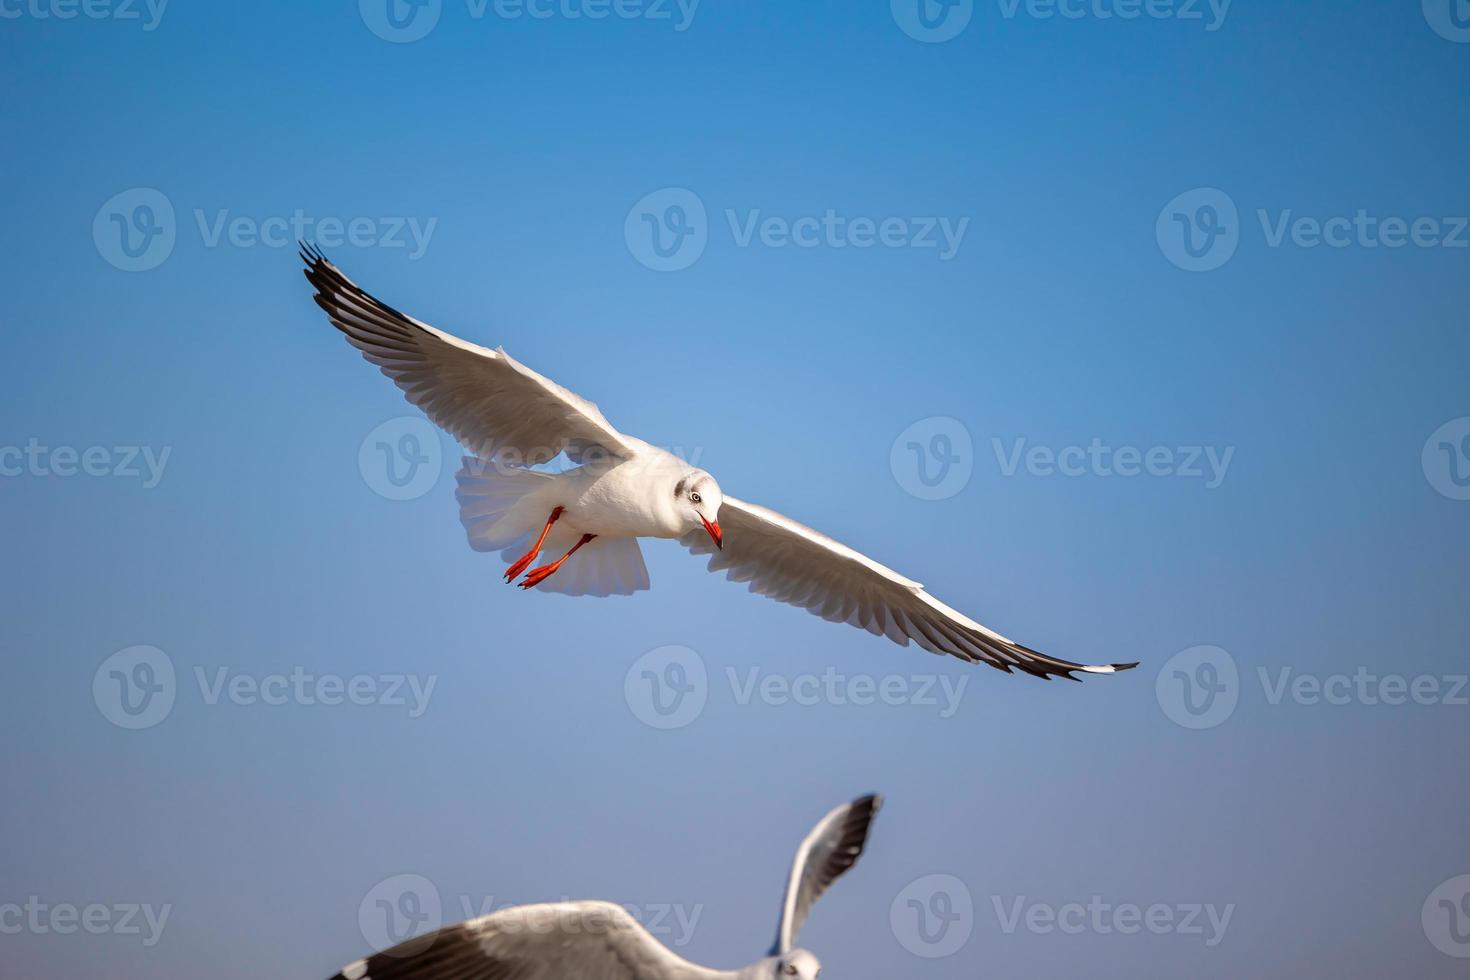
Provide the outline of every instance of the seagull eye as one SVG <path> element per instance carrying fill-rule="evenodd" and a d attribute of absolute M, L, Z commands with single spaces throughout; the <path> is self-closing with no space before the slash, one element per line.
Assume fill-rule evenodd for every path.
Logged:
<path fill-rule="evenodd" d="M 690 492 L 690 499 L 692 503 L 698 504 L 702 502 L 702 496 L 697 492 Z"/>

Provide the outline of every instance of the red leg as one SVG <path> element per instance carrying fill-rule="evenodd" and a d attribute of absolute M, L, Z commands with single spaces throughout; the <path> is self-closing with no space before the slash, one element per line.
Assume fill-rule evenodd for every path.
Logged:
<path fill-rule="evenodd" d="M 511 583 L 538 555 L 553 525 L 564 512 L 564 508 L 557 506 L 551 513 L 540 535 L 530 550 L 508 568 L 504 574 L 507 584 Z"/>
<path fill-rule="evenodd" d="M 596 534 L 584 534 L 576 544 L 564 555 L 553 563 L 531 570 L 520 584 L 522 588 L 529 589 L 538 584 L 557 571 L 568 558 L 584 545 L 595 538 Z"/>

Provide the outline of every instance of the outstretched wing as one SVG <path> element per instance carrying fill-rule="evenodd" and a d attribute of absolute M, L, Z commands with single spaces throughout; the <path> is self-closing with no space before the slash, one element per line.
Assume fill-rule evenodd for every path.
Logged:
<path fill-rule="evenodd" d="M 724 540 L 720 551 L 702 529 L 685 534 L 679 542 L 696 554 L 711 554 L 710 571 L 725 570 L 732 581 L 749 581 L 749 590 L 805 609 L 828 620 L 849 623 L 907 646 L 911 640 L 930 652 L 953 655 L 968 662 L 983 662 L 1006 672 L 1016 669 L 1048 679 L 1055 674 L 1075 680 L 1071 672 L 1110 673 L 1135 667 L 1136 663 L 1089 666 L 1051 657 L 1021 645 L 977 623 L 929 595 L 920 585 L 830 538 L 769 509 L 725 496 L 719 514 Z"/>
<path fill-rule="evenodd" d="M 863 851 L 872 822 L 882 804 L 881 796 L 869 795 L 837 807 L 818 823 L 798 848 L 790 874 L 772 955 L 783 955 L 791 950 L 812 906 L 834 881 L 853 866 Z"/>
<path fill-rule="evenodd" d="M 360 288 L 312 247 L 304 246 L 305 276 L 317 290 L 315 298 L 334 324 L 363 355 L 401 388 L 408 399 L 467 448 L 485 458 L 513 450 L 516 464 L 545 461 L 565 451 L 578 463 L 591 451 L 628 459 L 637 451 L 604 417 L 597 406 L 517 362 L 501 349 L 491 350 L 464 341 L 393 309 Z"/>
<path fill-rule="evenodd" d="M 346 966 L 331 980 L 571 980 L 694 980 L 711 974 L 675 955 L 658 942 L 622 907 L 607 902 L 569 902 L 513 907 L 419 937 Z"/>

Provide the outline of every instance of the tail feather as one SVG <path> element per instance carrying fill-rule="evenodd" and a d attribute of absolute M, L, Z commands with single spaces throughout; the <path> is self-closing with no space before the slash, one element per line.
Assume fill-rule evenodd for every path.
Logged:
<path fill-rule="evenodd" d="M 460 520 L 466 531 L 470 546 L 476 551 L 492 552 L 529 547 L 533 531 L 524 520 L 506 520 L 516 504 L 527 495 L 543 487 L 553 477 L 549 474 L 533 470 L 498 466 L 492 462 L 474 457 L 464 457 L 462 467 L 456 474 L 457 487 L 456 497 L 460 505 Z"/>
<path fill-rule="evenodd" d="M 537 590 L 575 596 L 594 596 L 629 595 L 649 588 L 649 578 L 637 538 L 596 538 L 580 549 L 555 573 L 536 586 Z"/>

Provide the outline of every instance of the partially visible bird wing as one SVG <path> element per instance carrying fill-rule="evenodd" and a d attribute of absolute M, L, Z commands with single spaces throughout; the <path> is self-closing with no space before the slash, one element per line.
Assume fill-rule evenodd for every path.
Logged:
<path fill-rule="evenodd" d="M 710 554 L 709 570 L 726 570 L 731 581 L 749 581 L 749 590 L 805 609 L 828 620 L 858 626 L 906 647 L 911 640 L 930 652 L 953 655 L 968 662 L 983 662 L 1006 672 L 1015 669 L 1048 679 L 1055 674 L 1075 680 L 1071 672 L 1110 673 L 1135 667 L 1136 663 L 1090 666 L 1050 657 L 1001 636 L 933 598 L 917 583 L 814 530 L 769 509 L 725 496 L 718 515 L 723 533 L 723 549 L 718 551 L 704 530 L 690 531 L 679 542 L 696 554 Z"/>
<path fill-rule="evenodd" d="M 596 405 L 517 362 L 501 349 L 491 350 L 466 342 L 395 310 L 361 289 L 312 247 L 302 247 L 306 277 L 316 289 L 315 301 L 326 311 L 332 322 L 365 357 L 398 385 L 409 400 L 474 453 L 486 458 L 512 450 L 519 456 L 515 464 L 544 462 L 564 450 L 578 463 L 595 451 L 622 459 L 636 455 L 636 448 L 606 420 Z"/>
<path fill-rule="evenodd" d="M 332 980 L 532 980 L 693 980 L 714 974 L 676 956 L 649 934 L 624 908 L 608 902 L 568 902 L 512 907 L 419 937 L 346 966 Z"/>
<path fill-rule="evenodd" d="M 863 851 L 872 822 L 881 806 L 881 797 L 870 795 L 839 806 L 820 821 L 799 846 L 791 869 L 772 955 L 782 956 L 794 948 L 797 936 L 813 905 L 834 881 L 853 866 Z"/>

